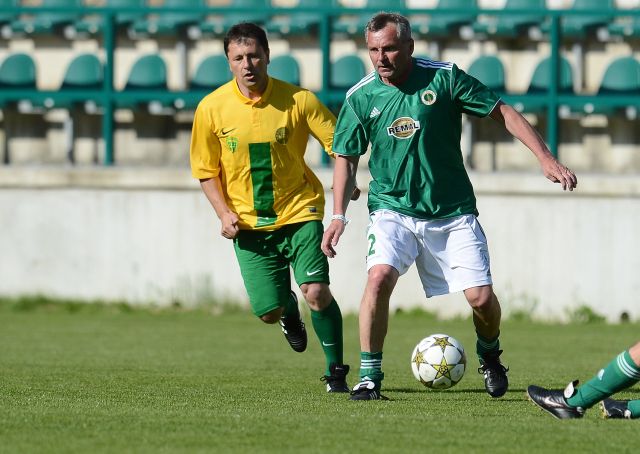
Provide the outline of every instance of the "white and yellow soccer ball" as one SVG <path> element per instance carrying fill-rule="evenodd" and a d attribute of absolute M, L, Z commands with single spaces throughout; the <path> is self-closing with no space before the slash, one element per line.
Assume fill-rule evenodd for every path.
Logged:
<path fill-rule="evenodd" d="M 414 349 L 411 355 L 411 367 L 415 378 L 427 388 L 441 390 L 450 388 L 457 384 L 463 377 L 466 367 L 466 356 L 462 344 L 454 338 L 445 334 L 432 334 L 420 341 Z"/>

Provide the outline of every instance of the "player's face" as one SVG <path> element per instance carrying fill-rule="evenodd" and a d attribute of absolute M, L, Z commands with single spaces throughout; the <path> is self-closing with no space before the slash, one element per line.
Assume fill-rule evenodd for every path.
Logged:
<path fill-rule="evenodd" d="M 230 68 L 234 76 L 240 90 L 245 96 L 252 98 L 261 96 L 266 88 L 268 80 L 267 71 L 267 66 L 269 62 L 269 55 L 255 39 L 251 38 L 244 38 L 241 40 L 229 42 L 227 56 Z"/>
<path fill-rule="evenodd" d="M 414 46 L 412 39 L 402 41 L 398 36 L 396 24 L 390 23 L 383 28 L 377 31 L 367 33 L 367 44 L 370 58 L 376 71 L 384 82 L 390 84 L 397 84 L 403 81 L 406 77 L 411 69 L 412 61 L 411 57 L 413 52 Z"/>

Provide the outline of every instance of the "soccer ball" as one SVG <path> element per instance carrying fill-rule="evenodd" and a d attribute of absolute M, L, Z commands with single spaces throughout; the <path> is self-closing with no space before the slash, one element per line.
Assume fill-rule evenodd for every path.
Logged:
<path fill-rule="evenodd" d="M 454 338 L 445 334 L 433 334 L 419 341 L 411 355 L 411 367 L 415 378 L 428 388 L 441 390 L 450 388 L 457 384 L 463 377 L 466 366 L 466 356 L 462 344 Z"/>

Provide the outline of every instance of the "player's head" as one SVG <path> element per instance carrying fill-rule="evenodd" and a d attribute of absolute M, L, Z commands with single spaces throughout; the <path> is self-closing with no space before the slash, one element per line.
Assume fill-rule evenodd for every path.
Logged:
<path fill-rule="evenodd" d="M 231 27 L 224 38 L 224 50 L 228 60 L 230 68 L 240 89 L 243 94 L 253 93 L 262 94 L 266 88 L 268 82 L 267 67 L 269 63 L 269 50 L 267 36 L 263 29 L 252 23 L 240 23 Z"/>
<path fill-rule="evenodd" d="M 365 36 L 370 58 L 374 67 L 383 81 L 395 84 L 403 81 L 407 76 L 412 64 L 412 56 L 414 48 L 414 42 L 411 36 L 411 28 L 409 22 L 404 16 L 394 13 L 381 12 L 372 17 L 365 27 Z"/>
<path fill-rule="evenodd" d="M 232 26 L 228 31 L 224 38 L 223 42 L 225 55 L 228 55 L 229 44 L 233 42 L 242 43 L 251 39 L 258 43 L 266 54 L 269 55 L 269 46 L 266 32 L 256 24 L 247 22 L 243 22 Z"/>

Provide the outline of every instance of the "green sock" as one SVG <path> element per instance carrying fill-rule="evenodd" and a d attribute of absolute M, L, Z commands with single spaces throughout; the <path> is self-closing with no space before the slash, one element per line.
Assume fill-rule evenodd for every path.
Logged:
<path fill-rule="evenodd" d="M 384 378 L 384 374 L 382 371 L 382 352 L 361 352 L 360 355 L 361 360 L 359 377 L 361 381 L 367 380 L 371 380 L 379 387 Z"/>
<path fill-rule="evenodd" d="M 285 305 L 284 304 L 283 316 L 286 317 L 299 314 L 298 303 L 297 297 L 292 292 L 287 298 Z"/>
<path fill-rule="evenodd" d="M 603 399 L 627 387 L 640 380 L 640 369 L 631 358 L 628 351 L 625 351 L 620 354 L 603 369 L 600 370 L 596 376 L 582 386 L 578 388 L 577 393 L 566 401 L 572 406 L 579 406 L 585 408 L 589 408 Z"/>
<path fill-rule="evenodd" d="M 343 364 L 343 346 L 342 323 L 342 317 L 340 309 L 334 298 L 327 308 L 321 311 L 311 311 L 311 318 L 313 327 L 322 346 L 326 360 L 326 370 L 325 375 L 330 375 L 329 367 L 332 362 L 339 365 Z"/>
<path fill-rule="evenodd" d="M 640 418 L 640 400 L 633 400 L 628 402 L 628 409 L 630 410 L 632 419 Z"/>
<path fill-rule="evenodd" d="M 500 332 L 493 338 L 486 338 L 476 332 L 477 335 L 476 350 L 478 357 L 481 358 L 488 353 L 495 353 L 499 350 L 500 346 L 499 337 Z"/>

